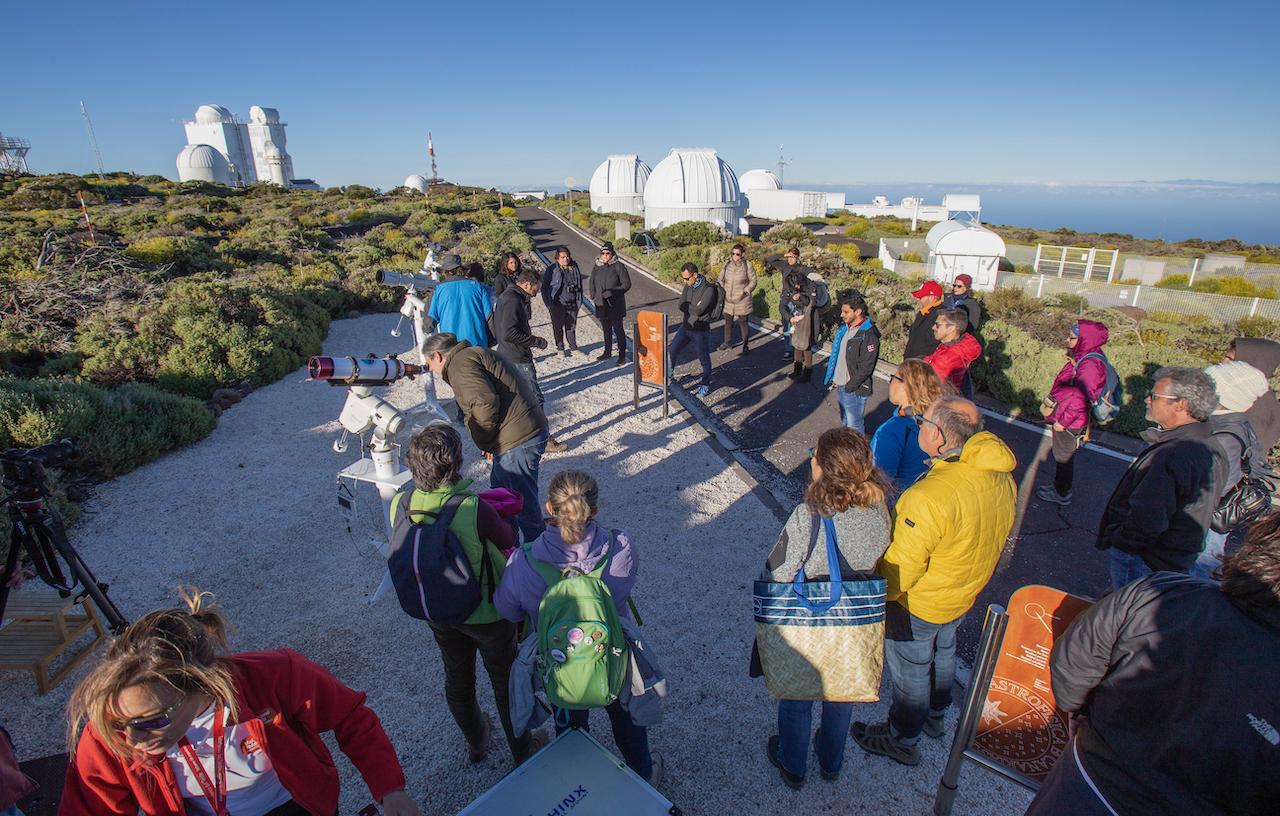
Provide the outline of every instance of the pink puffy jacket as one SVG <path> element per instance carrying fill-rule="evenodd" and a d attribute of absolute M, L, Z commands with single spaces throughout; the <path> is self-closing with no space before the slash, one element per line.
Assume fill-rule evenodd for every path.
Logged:
<path fill-rule="evenodd" d="M 1046 421 L 1059 423 L 1065 428 L 1078 431 L 1088 424 L 1093 402 L 1097 400 L 1106 383 L 1106 370 L 1102 361 L 1094 357 L 1083 359 L 1088 353 L 1099 352 L 1108 339 L 1108 329 L 1103 323 L 1083 319 L 1078 321 L 1079 340 L 1075 348 L 1070 351 L 1071 360 L 1065 364 L 1056 377 L 1049 395 L 1058 405 Z"/>

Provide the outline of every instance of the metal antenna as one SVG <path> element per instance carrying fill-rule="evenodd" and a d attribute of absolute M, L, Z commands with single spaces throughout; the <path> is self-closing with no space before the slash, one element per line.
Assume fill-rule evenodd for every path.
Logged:
<path fill-rule="evenodd" d="M 428 153 L 430 158 L 431 168 L 431 177 L 428 182 L 431 184 L 436 184 L 441 183 L 438 174 L 432 138 L 430 131 L 428 137 Z"/>
<path fill-rule="evenodd" d="M 784 174 L 784 167 L 792 163 L 786 160 L 785 160 L 783 152 L 783 145 L 779 145 L 779 157 L 777 162 L 779 185 L 782 185 Z"/>
<path fill-rule="evenodd" d="M 104 179 L 105 177 L 102 160 L 95 134 L 87 109 L 83 100 L 80 100 L 80 107 L 97 166 L 97 172 L 100 179 Z"/>

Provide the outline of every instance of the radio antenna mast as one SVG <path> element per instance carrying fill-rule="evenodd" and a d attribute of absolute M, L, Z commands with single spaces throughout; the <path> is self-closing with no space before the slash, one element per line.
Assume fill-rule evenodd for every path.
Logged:
<path fill-rule="evenodd" d="M 83 100 L 80 100 L 80 106 L 88 136 L 96 162 L 98 175 L 101 180 L 105 178 L 102 160 L 95 134 L 87 109 Z"/>
<path fill-rule="evenodd" d="M 436 161 L 431 133 L 429 131 L 428 138 L 428 154 L 430 158 L 431 168 L 431 177 L 428 184 L 439 184 L 441 180 L 438 176 Z"/>
<path fill-rule="evenodd" d="M 784 167 L 792 163 L 784 159 L 783 145 L 779 145 L 779 157 L 777 162 L 779 185 L 782 185 L 784 174 Z"/>

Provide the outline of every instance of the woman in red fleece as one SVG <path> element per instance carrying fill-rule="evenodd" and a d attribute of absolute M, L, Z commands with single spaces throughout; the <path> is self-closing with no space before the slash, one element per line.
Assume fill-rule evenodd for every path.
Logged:
<path fill-rule="evenodd" d="M 332 730 L 341 748 L 357 768 L 387 816 L 419 816 L 419 809 L 404 791 L 405 778 L 397 757 L 376 715 L 364 704 L 366 696 L 345 686 L 326 670 L 289 649 L 226 656 L 225 619 L 204 602 L 212 596 L 192 590 L 183 595 L 188 608 L 154 611 L 131 625 L 111 646 L 101 663 L 78 686 L 69 705 L 72 752 L 58 814 L 178 816 L 335 816 L 338 810 L 339 776 L 319 734 Z"/>

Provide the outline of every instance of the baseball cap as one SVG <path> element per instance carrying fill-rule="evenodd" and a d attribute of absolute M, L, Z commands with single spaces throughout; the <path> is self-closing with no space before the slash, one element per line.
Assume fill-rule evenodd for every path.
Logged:
<path fill-rule="evenodd" d="M 942 297 L 943 293 L 941 285 L 936 280 L 927 280 L 921 285 L 922 286 L 911 294 L 916 298 L 931 297 Z"/>
<path fill-rule="evenodd" d="M 451 253 L 442 256 L 440 261 L 441 271 L 450 271 L 462 268 L 463 264 L 460 255 Z"/>

